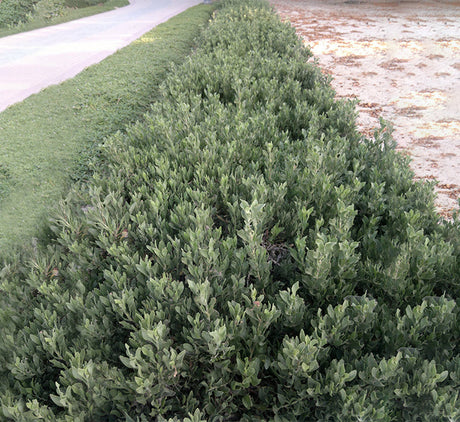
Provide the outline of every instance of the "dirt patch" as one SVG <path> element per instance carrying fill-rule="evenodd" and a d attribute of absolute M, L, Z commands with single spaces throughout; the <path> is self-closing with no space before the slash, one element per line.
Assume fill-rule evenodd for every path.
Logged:
<path fill-rule="evenodd" d="M 359 113 L 358 124 L 364 135 L 372 134 L 380 116 L 393 123 L 395 131 L 393 135 L 398 144 L 398 150 L 408 153 L 412 160 L 411 165 L 417 179 L 437 179 L 437 205 L 442 215 L 448 216 L 458 205 L 457 199 L 460 194 L 460 27 L 460 12 L 459 3 L 417 2 L 416 7 L 411 2 L 341 2 L 334 0 L 270 0 L 282 18 L 290 21 L 304 41 L 311 49 L 324 72 L 333 76 L 332 84 L 339 98 L 360 98 L 357 108 Z"/>

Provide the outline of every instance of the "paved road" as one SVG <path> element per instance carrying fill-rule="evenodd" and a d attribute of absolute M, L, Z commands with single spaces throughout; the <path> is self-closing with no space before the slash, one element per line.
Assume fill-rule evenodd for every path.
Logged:
<path fill-rule="evenodd" d="M 0 112 L 9 106 L 24 99 L 50 85 L 58 83 L 72 77 L 90 65 L 96 63 L 136 39 L 157 25 L 186 9 L 203 1 L 201 0 L 131 0 L 130 5 L 116 10 L 51 27 L 14 35 L 0 39 Z"/>

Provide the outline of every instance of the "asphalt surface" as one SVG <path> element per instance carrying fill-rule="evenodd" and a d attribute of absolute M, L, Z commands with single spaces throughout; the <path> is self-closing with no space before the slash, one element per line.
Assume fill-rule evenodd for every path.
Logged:
<path fill-rule="evenodd" d="M 131 0 L 129 6 L 67 23 L 10 36 L 0 39 L 0 112 L 9 106 L 21 101 L 48 86 L 59 83 L 74 76 L 89 66 L 100 61 L 133 41 L 157 25 L 190 7 L 203 2 L 200 0 Z"/>

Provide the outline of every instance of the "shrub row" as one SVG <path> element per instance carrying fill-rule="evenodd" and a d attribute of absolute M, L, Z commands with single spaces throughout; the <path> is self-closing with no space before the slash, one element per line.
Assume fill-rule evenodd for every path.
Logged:
<path fill-rule="evenodd" d="M 335 100 L 333 90 L 289 25 L 281 23 L 264 2 L 225 0 L 193 58 L 170 74 L 145 121 L 110 139 L 103 150 L 104 164 L 87 189 L 73 191 L 52 224 L 55 239 L 29 259 L 8 263 L 1 272 L 0 325 L 0 398 L 4 417 L 9 420 L 86 421 L 180 421 L 297 421 L 456 421 L 460 419 L 459 289 L 460 223 L 440 220 L 434 210 L 432 186 L 413 181 L 406 158 L 395 152 L 389 128 L 384 125 L 371 140 L 362 137 L 356 130 L 353 103 Z"/>

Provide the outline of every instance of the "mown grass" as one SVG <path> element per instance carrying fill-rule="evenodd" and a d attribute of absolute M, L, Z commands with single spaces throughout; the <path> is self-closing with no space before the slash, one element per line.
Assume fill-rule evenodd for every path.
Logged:
<path fill-rule="evenodd" d="M 97 154 L 97 147 L 106 136 L 123 128 L 141 117 L 155 97 L 159 86 L 172 64 L 181 62 L 191 51 L 194 41 L 209 18 L 214 6 L 200 5 L 189 9 L 157 27 L 126 47 L 98 64 L 87 69 L 74 78 L 59 85 L 53 86 L 0 113 L 0 167 L 4 176 L 0 179 L 0 252 L 3 254 L 13 246 L 24 245 L 40 233 L 41 224 L 68 188 L 69 183 L 84 177 L 90 160 Z"/>
<path fill-rule="evenodd" d="M 0 28 L 0 38 L 18 33 L 25 32 L 49 26 L 51 26 L 75 20 L 94 15 L 116 9 L 117 8 L 125 6 L 129 4 L 129 0 L 109 0 L 108 2 L 94 6 L 82 8 L 66 8 L 64 13 L 62 16 L 58 16 L 48 19 L 40 15 L 35 16 L 28 22 L 20 24 L 11 28 Z"/>

